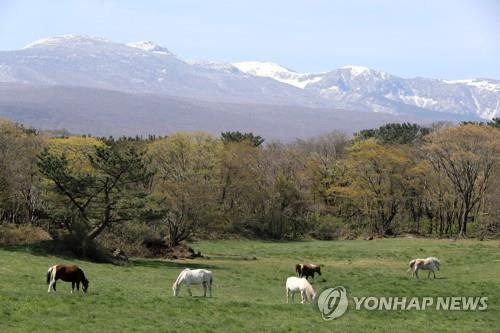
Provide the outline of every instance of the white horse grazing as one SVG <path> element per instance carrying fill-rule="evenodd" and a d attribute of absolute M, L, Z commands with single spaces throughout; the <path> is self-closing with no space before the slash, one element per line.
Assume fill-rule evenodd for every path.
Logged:
<path fill-rule="evenodd" d="M 416 276 L 418 280 L 418 270 L 422 269 L 423 270 L 428 270 L 428 279 L 430 279 L 430 274 L 432 273 L 434 277 L 435 278 L 436 278 L 435 271 L 435 269 L 440 270 L 440 260 L 434 257 L 428 257 L 430 258 L 422 259 L 414 259 L 410 261 L 409 265 L 410 267 L 407 272 L 411 272 L 412 276 Z"/>
<path fill-rule="evenodd" d="M 300 292 L 301 296 L 301 302 L 303 305 L 306 301 L 310 301 L 312 303 L 316 303 L 317 299 L 317 296 L 313 288 L 306 278 L 300 278 L 293 276 L 286 279 L 286 302 L 289 303 L 289 296 L 291 292 L 292 304 L 294 300 L 294 296 L 295 292 Z"/>
<path fill-rule="evenodd" d="M 174 296 L 178 296 L 180 291 L 181 285 L 186 284 L 189 295 L 192 297 L 191 284 L 203 284 L 204 292 L 204 297 L 206 297 L 207 287 L 209 291 L 210 297 L 212 297 L 212 285 L 213 279 L 211 271 L 203 269 L 196 269 L 192 270 L 186 267 L 179 275 L 174 283 L 172 287 Z"/>

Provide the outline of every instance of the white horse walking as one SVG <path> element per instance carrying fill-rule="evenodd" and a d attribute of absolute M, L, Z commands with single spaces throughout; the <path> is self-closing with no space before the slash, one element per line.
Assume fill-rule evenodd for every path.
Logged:
<path fill-rule="evenodd" d="M 434 257 L 428 257 L 430 258 L 422 259 L 414 259 L 410 261 L 409 265 L 410 267 L 407 272 L 411 272 L 412 276 L 416 276 L 418 280 L 418 270 L 428 270 L 428 279 L 430 279 L 431 272 L 433 274 L 434 278 L 436 278 L 435 271 L 435 269 L 440 270 L 440 260 Z"/>
<path fill-rule="evenodd" d="M 293 304 L 295 292 L 300 292 L 301 296 L 301 305 L 308 301 L 315 304 L 317 300 L 317 296 L 313 288 L 306 278 L 300 278 L 293 276 L 286 279 L 286 302 L 289 303 L 289 296 L 291 292 L 291 299 Z"/>
<path fill-rule="evenodd" d="M 202 269 L 196 269 L 192 270 L 186 267 L 179 275 L 174 283 L 172 287 L 174 296 L 178 296 L 180 291 L 181 285 L 186 284 L 187 289 L 190 296 L 192 297 L 191 284 L 202 284 L 204 289 L 204 297 L 206 297 L 207 288 L 208 288 L 210 297 L 212 297 L 212 287 L 213 279 L 212 272 L 208 270 Z"/>

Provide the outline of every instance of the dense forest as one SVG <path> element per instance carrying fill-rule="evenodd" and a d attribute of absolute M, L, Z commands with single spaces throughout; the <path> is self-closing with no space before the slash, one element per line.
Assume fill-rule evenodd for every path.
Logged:
<path fill-rule="evenodd" d="M 204 133 L 177 133 L 165 137 L 103 138 L 39 132 L 5 120 L 0 120 L 0 227 L 27 225 L 42 228 L 54 238 L 84 252 L 90 244 L 100 244 L 109 248 L 119 247 L 132 254 L 138 253 L 156 240 L 168 246 L 175 246 L 186 240 L 237 237 L 283 240 L 294 240 L 308 238 L 331 239 L 412 234 L 434 237 L 497 237 L 500 229 L 500 118 L 488 123 L 437 124 L 427 127 L 411 124 L 389 124 L 379 128 L 364 130 L 351 137 L 337 132 L 289 143 L 269 142 L 252 133 L 226 132 L 217 137 Z"/>

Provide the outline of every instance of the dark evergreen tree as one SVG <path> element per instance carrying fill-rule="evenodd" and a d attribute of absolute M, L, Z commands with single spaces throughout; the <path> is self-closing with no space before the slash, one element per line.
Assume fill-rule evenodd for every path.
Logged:
<path fill-rule="evenodd" d="M 75 172 L 69 165 L 68 160 L 64 154 L 60 155 L 53 153 L 46 149 L 40 154 L 38 164 L 40 172 L 53 183 L 55 191 L 63 198 L 72 209 L 68 210 L 74 214 L 54 214 L 53 217 L 65 216 L 63 222 L 69 232 L 84 232 L 84 238 L 91 240 L 98 236 L 104 229 L 114 223 L 132 218 L 141 204 L 139 199 L 144 196 L 146 185 L 151 174 L 147 170 L 143 154 L 132 147 L 128 147 L 121 149 L 116 145 L 95 147 L 95 152 L 87 157 L 93 169 L 86 172 Z"/>
<path fill-rule="evenodd" d="M 391 123 L 382 126 L 377 129 L 372 129 L 362 130 L 357 136 L 358 138 L 363 139 L 375 138 L 379 142 L 383 144 L 411 144 L 419 142 L 426 135 L 430 133 L 430 129 L 417 124 L 405 123 Z"/>
<path fill-rule="evenodd" d="M 266 140 L 260 136 L 256 135 L 255 136 L 252 132 L 246 133 L 242 133 L 238 131 L 230 131 L 228 132 L 222 132 L 221 134 L 221 138 L 224 143 L 237 142 L 247 142 L 251 144 L 256 147 L 258 147 Z"/>

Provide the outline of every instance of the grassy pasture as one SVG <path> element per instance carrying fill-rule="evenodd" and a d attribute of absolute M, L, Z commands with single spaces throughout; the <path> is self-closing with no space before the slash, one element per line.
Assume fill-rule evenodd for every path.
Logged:
<path fill-rule="evenodd" d="M 500 241 L 481 242 L 473 240 L 460 241 L 409 239 L 400 238 L 368 241 L 314 241 L 277 243 L 256 241 L 206 241 L 195 243 L 193 247 L 211 258 L 188 261 L 133 260 L 129 266 L 90 263 L 33 252 L 26 248 L 0 249 L 0 332 L 286 332 L 500 332 Z M 284 280 L 293 273 L 293 264 L 302 261 L 323 264 L 323 275 L 312 284 L 316 290 L 342 285 L 347 289 L 350 301 L 352 296 L 489 296 L 488 310 L 479 312 L 465 311 L 355 311 L 352 303 L 344 316 L 334 321 L 323 321 L 318 311 L 311 305 L 285 305 Z M 55 263 L 76 263 L 83 268 L 91 284 L 86 295 L 69 293 L 70 284 L 58 282 L 58 293 L 48 295 L 45 274 L 48 267 Z M 193 286 L 193 298 L 188 298 L 186 289 L 182 288 L 181 297 L 173 298 L 171 285 L 183 267 L 211 269 L 214 273 L 214 298 L 196 297 L 202 294 L 201 286 Z M 443 263 L 436 280 L 410 280 L 406 275 L 407 263 L 413 257 L 426 257 L 431 255 L 439 257 Z"/>

